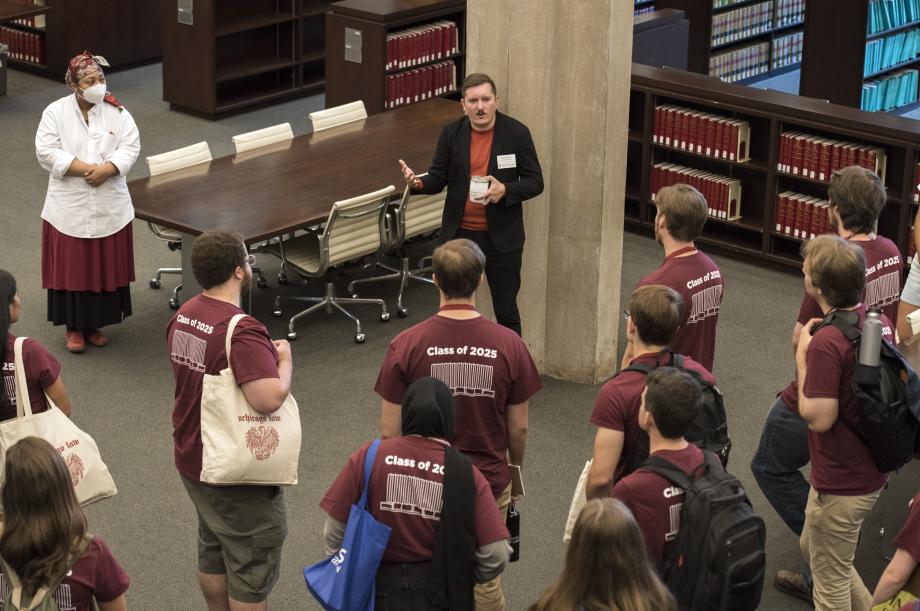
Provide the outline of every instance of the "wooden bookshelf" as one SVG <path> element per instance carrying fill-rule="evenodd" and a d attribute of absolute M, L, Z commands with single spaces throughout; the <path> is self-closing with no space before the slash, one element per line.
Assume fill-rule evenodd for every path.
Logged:
<path fill-rule="evenodd" d="M 38 36 L 44 58 L 43 63 L 10 59 L 9 66 L 58 80 L 62 79 L 68 63 L 72 57 L 85 50 L 105 57 L 113 70 L 156 60 L 160 57 L 160 39 L 157 3 L 146 0 L 124 0 L 117 2 L 107 2 L 103 0 L 87 0 L 78 4 L 61 0 L 44 0 L 35 7 L 35 26 L 7 23 L 1 25 Z M 22 10 L 22 3 L 6 1 L 3 6 L 16 5 Z"/>
<path fill-rule="evenodd" d="M 701 244 L 773 266 L 796 267 L 801 265 L 799 254 L 801 240 L 775 231 L 775 196 L 785 191 L 826 199 L 828 182 L 782 171 L 777 168 L 782 133 L 793 131 L 884 149 L 887 161 L 884 181 L 889 197 L 879 219 L 878 231 L 898 244 L 905 256 L 909 254 L 909 230 L 917 209 L 914 197 L 920 159 L 920 143 L 916 139 L 916 121 L 886 114 L 865 112 L 819 100 L 721 82 L 714 77 L 665 68 L 656 68 L 633 63 L 629 113 L 628 157 L 625 202 L 625 222 L 627 227 L 650 235 L 655 214 L 651 193 L 652 167 L 659 163 L 672 163 L 741 180 L 742 217 L 738 222 L 711 218 L 704 230 Z M 749 161 L 739 162 L 703 155 L 653 141 L 655 110 L 659 105 L 671 105 L 748 122 L 750 126 Z"/>
<path fill-rule="evenodd" d="M 920 58 L 897 64 L 868 77 L 864 76 L 866 42 L 913 28 L 920 28 L 920 21 L 915 22 L 873 34 L 868 34 L 869 12 L 869 0 L 808 0 L 809 6 L 805 21 L 805 39 L 800 81 L 800 95 L 826 99 L 833 103 L 860 108 L 863 83 L 899 69 L 911 68 L 920 69 Z"/>
<path fill-rule="evenodd" d="M 322 92 L 325 82 L 324 60 L 325 46 L 323 20 L 330 3 L 325 0 L 195 0 L 191 25 L 178 22 L 176 2 L 161 2 L 159 19 L 163 32 L 163 97 L 175 109 L 212 117 L 288 98 Z"/>
<path fill-rule="evenodd" d="M 326 18 L 326 71 L 329 76 L 326 86 L 326 106 L 331 107 L 359 100 L 364 102 L 368 114 L 380 113 L 386 109 L 386 77 L 451 60 L 455 64 L 454 71 L 457 87 L 465 75 L 466 0 L 344 0 L 332 4 Z M 458 31 L 459 51 L 448 56 L 407 67 L 387 70 L 387 36 L 438 21 L 455 22 Z M 345 58 L 346 29 L 360 32 L 361 46 L 360 63 Z M 454 89 L 443 94 L 458 97 Z"/>
<path fill-rule="evenodd" d="M 704 74 L 710 74 L 710 60 L 714 56 L 760 43 L 767 43 L 766 67 L 763 71 L 739 80 L 755 77 L 759 79 L 786 72 L 798 66 L 798 62 L 780 62 L 778 40 L 790 35 L 803 31 L 802 22 L 788 22 L 783 20 L 780 12 L 782 0 L 772 0 L 772 18 L 762 30 L 751 32 L 737 39 L 713 42 L 713 20 L 732 11 L 760 5 L 765 0 L 740 0 L 720 6 L 716 6 L 716 0 L 655 0 L 656 9 L 670 8 L 683 10 L 690 22 L 688 70 Z M 808 0 L 809 12 L 812 0 Z"/>

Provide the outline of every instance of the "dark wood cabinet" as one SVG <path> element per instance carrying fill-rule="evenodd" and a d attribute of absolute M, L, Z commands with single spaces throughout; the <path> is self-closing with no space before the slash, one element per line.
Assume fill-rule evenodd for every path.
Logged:
<path fill-rule="evenodd" d="M 915 200 L 920 144 L 916 138 L 916 121 L 881 113 L 871 113 L 814 99 L 720 82 L 717 78 L 670 69 L 655 68 L 633 63 L 630 99 L 625 214 L 625 225 L 651 234 L 656 210 L 651 197 L 652 167 L 665 162 L 741 180 L 741 219 L 732 222 L 711 217 L 699 242 L 760 262 L 795 267 L 802 265 L 799 253 L 801 240 L 776 229 L 776 196 L 788 191 L 816 198 L 827 198 L 827 181 L 784 172 L 778 168 L 783 133 L 794 132 L 882 149 L 887 161 L 882 173 L 889 199 L 879 218 L 878 232 L 896 242 L 907 257 L 914 253 L 910 231 L 917 209 Z M 750 125 L 750 160 L 738 162 L 678 149 L 653 139 L 656 108 L 669 105 L 746 122 Z"/>
<path fill-rule="evenodd" d="M 326 106 L 331 107 L 359 100 L 364 102 L 368 115 L 383 112 L 387 106 L 387 78 L 448 61 L 453 63 L 454 83 L 461 82 L 465 74 L 466 0 L 345 0 L 332 4 L 326 18 Z M 387 36 L 431 24 L 439 21 L 448 21 L 455 24 L 457 30 L 458 52 L 401 68 L 387 70 Z M 353 36 L 360 40 L 360 62 L 346 60 L 346 31 L 351 31 Z M 455 88 L 440 95 L 457 94 Z"/>
<path fill-rule="evenodd" d="M 869 35 L 870 0 L 808 0 L 809 7 L 805 22 L 805 37 L 800 82 L 800 94 L 856 108 L 861 108 L 863 84 L 907 68 L 920 69 L 920 56 L 885 68 L 865 76 L 866 45 L 893 35 L 920 28 L 920 21 L 914 21 Z"/>
<path fill-rule="evenodd" d="M 161 0 L 161 18 L 163 41 L 163 96 L 173 109 L 213 116 L 284 98 L 321 92 L 324 86 L 324 15 L 330 3 L 323 0 L 195 0 L 191 25 L 179 22 L 175 0 Z"/>
<path fill-rule="evenodd" d="M 156 0 L 122 0 L 116 1 L 84 0 L 79 3 L 65 0 L 43 0 L 49 11 L 38 20 L 35 27 L 12 24 L 5 25 L 40 36 L 39 44 L 44 46 L 45 63 L 10 60 L 10 66 L 57 79 L 62 79 L 68 63 L 72 57 L 85 50 L 105 57 L 113 69 L 127 67 L 157 60 L 160 56 L 159 8 Z"/>

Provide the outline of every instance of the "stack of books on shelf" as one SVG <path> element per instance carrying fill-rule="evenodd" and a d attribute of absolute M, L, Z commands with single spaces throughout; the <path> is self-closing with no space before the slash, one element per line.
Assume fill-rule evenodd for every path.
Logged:
<path fill-rule="evenodd" d="M 657 144 L 702 155 L 739 162 L 749 161 L 750 126 L 748 122 L 673 105 L 660 105 L 655 108 L 652 141 Z"/>
<path fill-rule="evenodd" d="M 755 44 L 735 49 L 720 54 L 712 55 L 710 59 L 709 74 L 728 82 L 734 82 L 762 74 L 769 71 L 770 42 L 762 42 Z"/>
<path fill-rule="evenodd" d="M 391 109 L 403 105 L 417 102 L 448 93 L 457 89 L 456 73 L 456 65 L 452 60 L 409 70 L 392 75 L 386 76 L 386 88 L 385 109 Z"/>
<path fill-rule="evenodd" d="M 836 140 L 793 131 L 781 134 L 779 157 L 777 169 L 784 173 L 820 181 L 829 181 L 832 171 L 848 166 L 855 165 L 867 168 L 877 173 L 884 181 L 886 166 L 886 154 L 884 150 L 877 147 Z"/>
<path fill-rule="evenodd" d="M 914 28 L 909 30 L 900 32 L 881 38 L 868 41 L 865 48 L 864 75 L 867 77 L 901 63 L 913 60 L 920 56 L 920 28 Z"/>
<path fill-rule="evenodd" d="M 771 69 L 777 69 L 800 63 L 802 58 L 802 52 L 804 36 L 802 32 L 795 33 L 775 38 L 773 41 L 773 47 L 771 63 Z"/>
<path fill-rule="evenodd" d="M 871 0 L 869 4 L 868 23 L 868 36 L 890 29 L 899 27 L 912 22 L 920 20 L 920 0 Z"/>
<path fill-rule="evenodd" d="M 774 220 L 776 232 L 794 238 L 803 240 L 810 239 L 830 231 L 827 210 L 829 204 L 828 200 L 789 191 L 776 195 Z"/>
<path fill-rule="evenodd" d="M 655 4 L 654 0 L 635 0 L 634 5 L 634 15 L 638 15 L 655 11 Z"/>
<path fill-rule="evenodd" d="M 459 42 L 458 29 L 456 23 L 448 21 L 438 21 L 421 26 L 388 34 L 386 38 L 387 61 L 385 66 L 387 71 L 399 70 L 416 66 L 448 57 L 459 52 Z"/>
<path fill-rule="evenodd" d="M 10 59 L 24 62 L 28 62 L 41 65 L 46 63 L 45 50 L 45 37 L 42 33 L 24 31 L 14 28 L 0 26 L 0 44 L 8 45 Z"/>
<path fill-rule="evenodd" d="M 747 0 L 713 0 L 713 9 L 719 9 L 728 7 L 745 2 Z"/>
<path fill-rule="evenodd" d="M 777 0 L 775 26 L 777 28 L 781 28 L 798 24 L 803 23 L 805 10 L 805 0 Z"/>
<path fill-rule="evenodd" d="M 680 183 L 688 184 L 699 190 L 707 201 L 710 216 L 729 221 L 736 221 L 741 219 L 741 185 L 739 178 L 731 178 L 700 170 L 669 163 L 658 163 L 653 166 L 651 174 L 651 197 L 653 202 L 657 192 L 662 187 Z"/>
<path fill-rule="evenodd" d="M 896 72 L 879 79 L 864 82 L 862 87 L 860 109 L 871 112 L 886 111 L 915 102 L 918 98 L 918 71 L 913 68 Z"/>
<path fill-rule="evenodd" d="M 712 20 L 712 29 L 711 46 L 717 46 L 745 39 L 762 33 L 771 31 L 773 27 L 774 12 L 773 0 L 769 0 L 757 4 L 747 5 L 737 9 L 713 15 Z"/>

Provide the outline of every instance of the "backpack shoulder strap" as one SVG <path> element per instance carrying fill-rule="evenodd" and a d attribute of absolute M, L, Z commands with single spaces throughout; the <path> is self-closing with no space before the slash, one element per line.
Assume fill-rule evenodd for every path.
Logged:
<path fill-rule="evenodd" d="M 28 606 L 22 606 L 23 588 L 19 577 L 11 567 L 0 557 L 0 564 L 3 568 L 6 577 L 10 583 L 10 602 L 18 609 L 22 611 L 31 611 L 37 608 L 47 596 L 51 595 L 64 580 L 82 556 L 87 548 L 89 543 L 87 534 L 74 551 L 62 575 L 50 585 L 38 588 L 32 597 Z"/>
<path fill-rule="evenodd" d="M 851 343 L 855 343 L 861 336 L 861 332 L 858 326 L 859 317 L 855 312 L 849 311 L 833 311 L 827 315 L 821 323 L 815 327 L 813 333 L 826 326 L 832 326 L 838 329 Z"/>
<path fill-rule="evenodd" d="M 621 370 L 616 374 L 618 375 L 630 371 L 642 373 L 643 375 L 647 375 L 656 368 L 643 364 L 639 364 L 631 364 L 627 367 Z"/>
<path fill-rule="evenodd" d="M 685 473 L 668 460 L 657 456 L 650 456 L 641 464 L 639 468 L 657 474 L 682 489 L 687 490 L 692 484 L 691 478 Z"/>

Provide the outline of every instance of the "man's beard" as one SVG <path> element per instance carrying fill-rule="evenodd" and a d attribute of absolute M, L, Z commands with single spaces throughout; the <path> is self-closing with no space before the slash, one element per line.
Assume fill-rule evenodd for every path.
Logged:
<path fill-rule="evenodd" d="M 253 274 L 250 270 L 246 270 L 245 276 L 241 285 L 241 297 L 245 302 L 245 298 L 250 294 L 252 284 Z"/>

